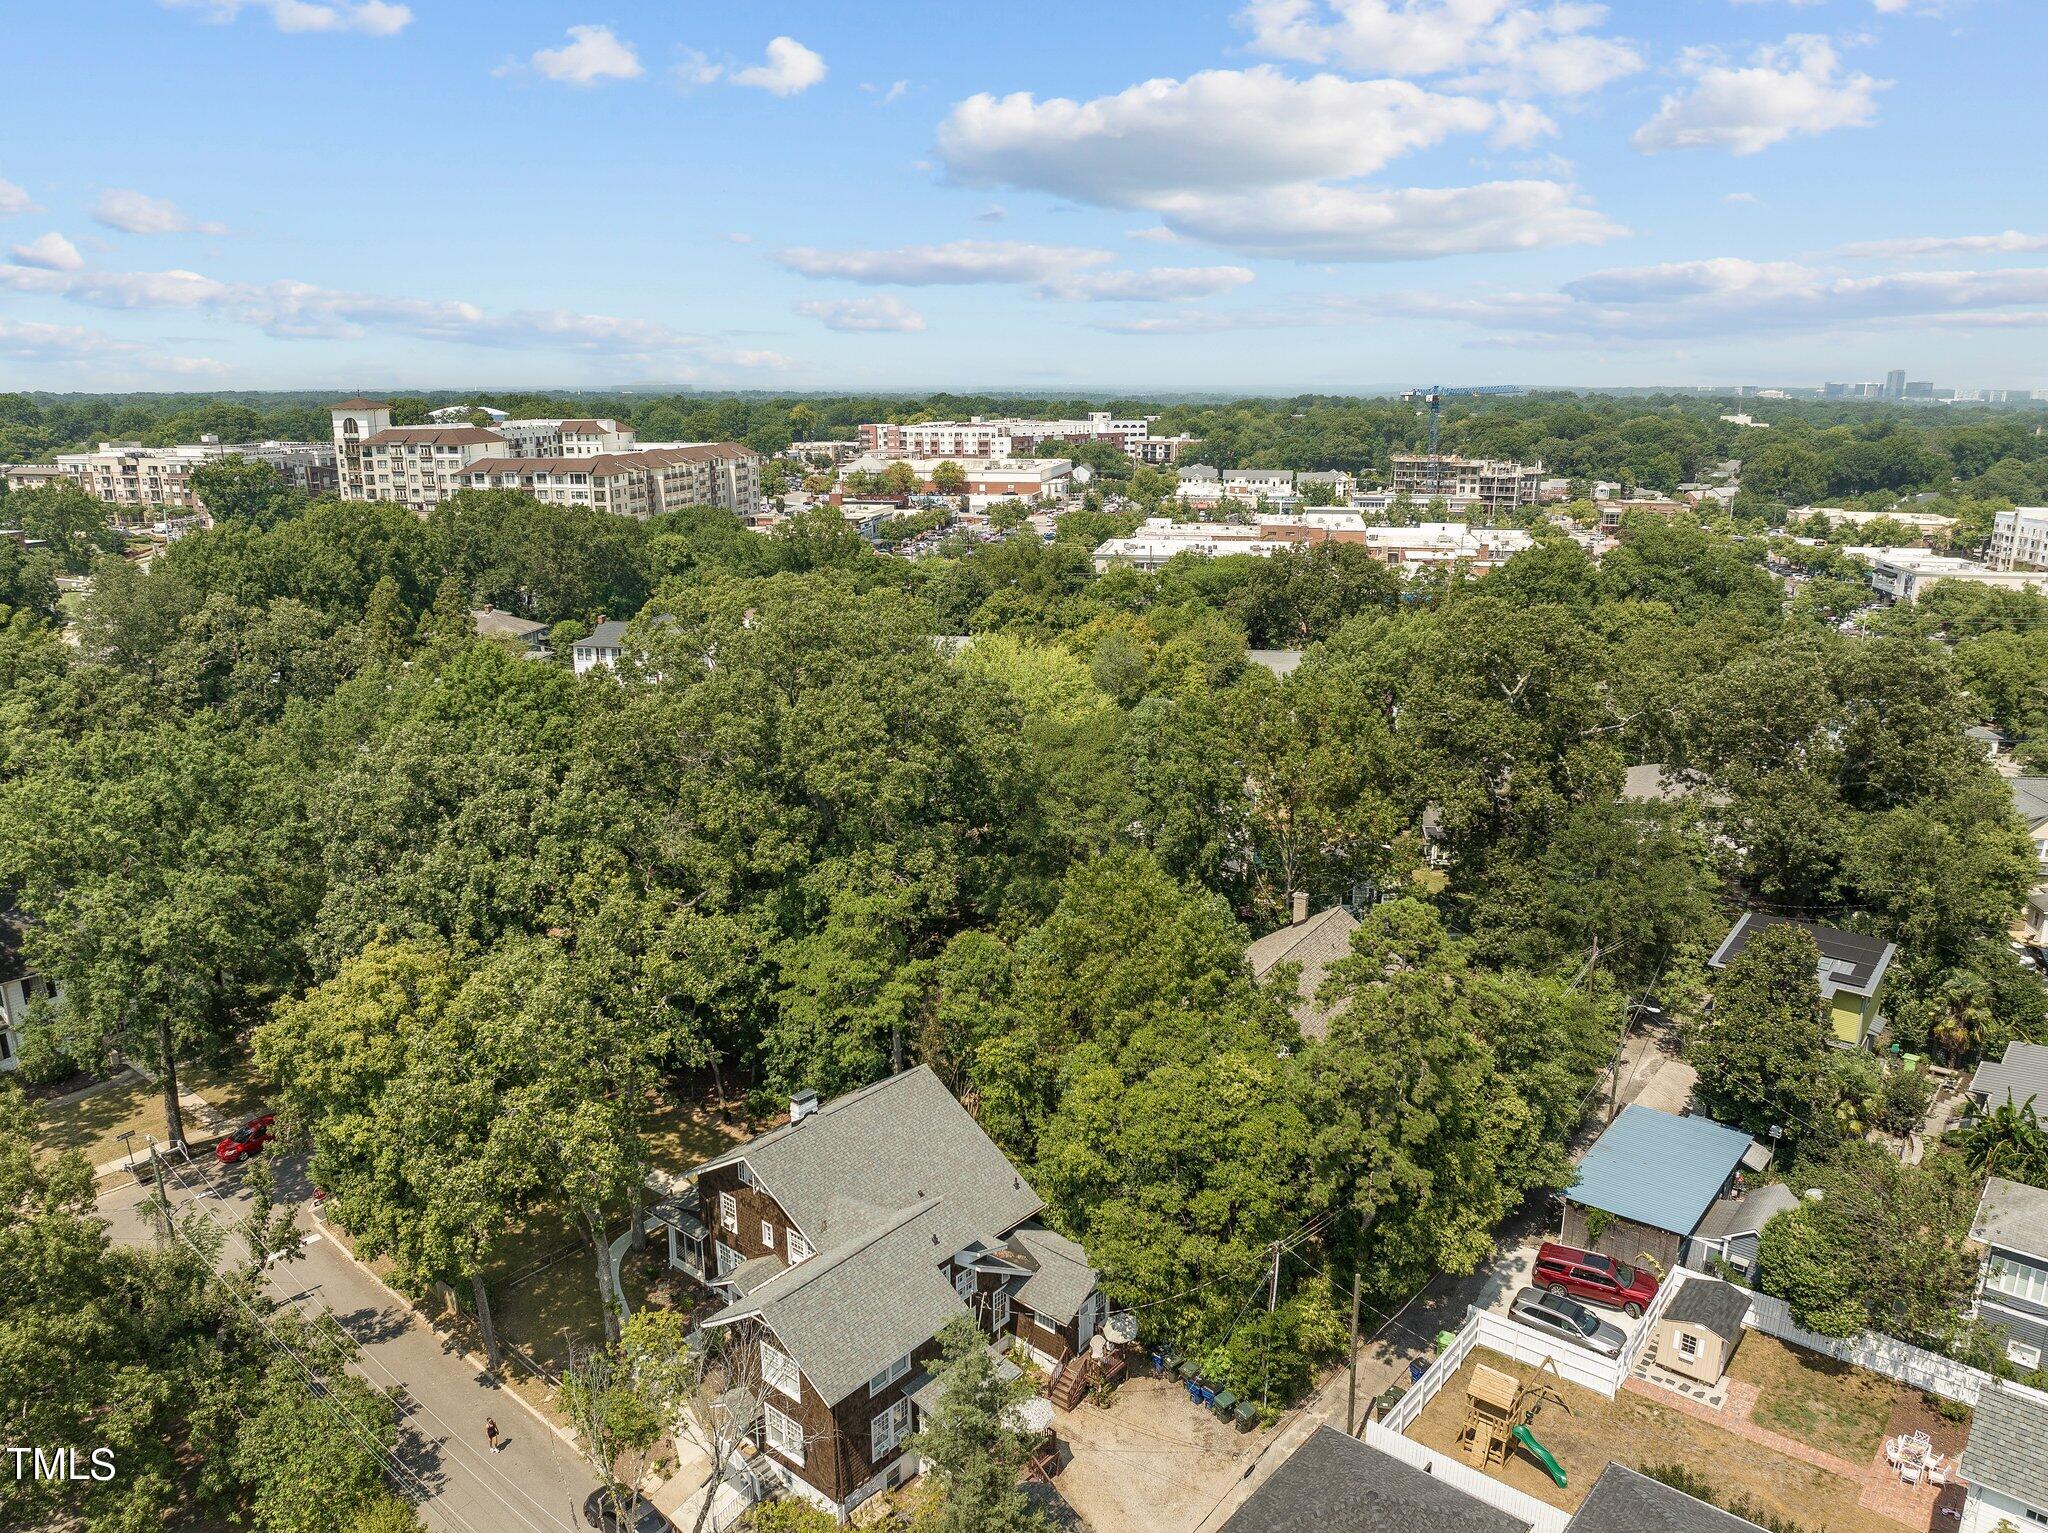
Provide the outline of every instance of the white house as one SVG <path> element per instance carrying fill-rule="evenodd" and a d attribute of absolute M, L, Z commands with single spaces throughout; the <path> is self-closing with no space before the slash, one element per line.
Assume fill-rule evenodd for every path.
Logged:
<path fill-rule="evenodd" d="M 2003 1522 L 2023 1533 L 2048 1527 L 2048 1394 L 2003 1382 L 1985 1390 L 1977 1402 L 1968 1442 L 1958 1467 L 1969 1488 L 1956 1533 L 1991 1533 Z"/>

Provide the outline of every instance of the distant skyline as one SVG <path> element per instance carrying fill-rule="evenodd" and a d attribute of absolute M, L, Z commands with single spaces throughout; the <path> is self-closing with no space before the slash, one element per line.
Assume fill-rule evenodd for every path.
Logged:
<path fill-rule="evenodd" d="M 643 382 L 758 389 L 1336 392 L 1557 380 L 1556 387 L 1796 385 L 1908 375 L 1960 388 L 2048 389 L 2048 212 L 2039 207 L 2033 107 L 2047 51 L 2033 0 L 1262 0 L 1044 4 L 1001 15 L 925 0 L 846 4 L 615 0 L 604 6 L 441 0 L 79 0 L 10 17 L 11 86 L 0 106 L 0 389 L 611 387 Z"/>

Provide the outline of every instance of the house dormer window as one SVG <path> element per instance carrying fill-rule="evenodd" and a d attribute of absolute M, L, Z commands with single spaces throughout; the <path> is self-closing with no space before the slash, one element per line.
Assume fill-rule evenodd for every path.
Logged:
<path fill-rule="evenodd" d="M 791 1228 L 788 1232 L 785 1243 L 785 1251 L 789 1265 L 795 1265 L 809 1258 L 814 1252 L 806 1237 L 798 1230 Z"/>
<path fill-rule="evenodd" d="M 760 1342 L 761 1375 L 764 1383 L 792 1400 L 801 1399 L 801 1384 L 800 1373 L 794 1361 L 775 1346 L 764 1336 Z"/>

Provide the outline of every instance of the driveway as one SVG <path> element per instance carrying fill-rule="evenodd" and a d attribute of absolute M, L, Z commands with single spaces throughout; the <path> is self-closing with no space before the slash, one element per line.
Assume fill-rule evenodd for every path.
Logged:
<path fill-rule="evenodd" d="M 581 1504 L 598 1483 L 579 1453 L 510 1390 L 488 1377 L 423 1324 L 406 1304 L 322 1234 L 302 1205 L 300 1228 L 309 1232 L 299 1256 L 273 1264 L 266 1285 L 271 1295 L 310 1314 L 329 1311 L 362 1347 L 355 1370 L 376 1386 L 400 1391 L 405 1404 L 394 1481 L 436 1533 L 554 1533 L 581 1528 Z M 169 1189 L 178 1220 L 211 1220 L 231 1232 L 250 1206 L 239 1173 L 195 1160 Z M 146 1190 L 131 1182 L 103 1193 L 98 1203 L 115 1239 L 136 1245 L 157 1239 Z M 308 1192 L 297 1166 L 288 1161 L 279 1166 L 279 1200 Z M 496 1419 L 505 1447 L 495 1456 L 486 1449 L 485 1420 Z M 229 1233 L 227 1255 L 246 1260 L 247 1247 L 238 1233 Z"/>

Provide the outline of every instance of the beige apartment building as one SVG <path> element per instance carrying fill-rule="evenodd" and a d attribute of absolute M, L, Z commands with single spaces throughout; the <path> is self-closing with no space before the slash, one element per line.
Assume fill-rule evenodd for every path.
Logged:
<path fill-rule="evenodd" d="M 1989 549 L 1989 563 L 1996 570 L 2048 570 L 2048 507 L 2020 507 L 2010 511 L 1996 513 Z"/>
<path fill-rule="evenodd" d="M 194 512 L 205 509 L 192 489 L 191 476 L 200 468 L 230 456 L 269 463 L 286 483 L 310 495 L 332 493 L 337 487 L 334 451 L 323 444 L 270 441 L 251 443 L 222 443 L 210 436 L 199 443 L 149 448 L 138 442 L 100 442 L 94 451 L 57 455 L 55 469 L 116 510 L 117 520 L 125 513 Z"/>
<path fill-rule="evenodd" d="M 580 504 L 640 518 L 698 503 L 719 506 L 746 517 L 760 508 L 759 455 L 738 443 L 637 443 L 633 429 L 607 418 L 499 419 L 489 427 L 462 425 L 393 427 L 388 404 L 357 397 L 332 406 L 336 461 L 342 495 L 349 498 L 396 501 L 422 513 L 464 488 L 518 488 L 550 504 Z"/>
<path fill-rule="evenodd" d="M 1541 462 L 1531 466 L 1505 461 L 1470 459 L 1446 455 L 1396 454 L 1392 456 L 1393 492 L 1420 500 L 1440 496 L 1455 506 L 1477 508 L 1489 516 L 1538 504 L 1544 472 Z"/>

